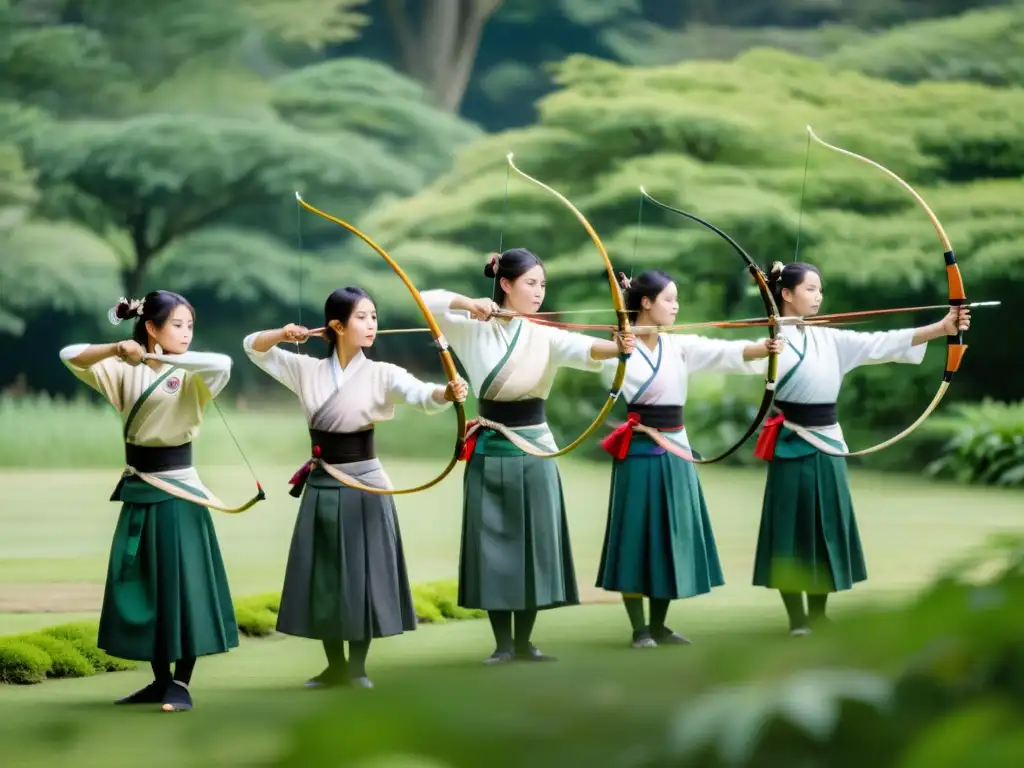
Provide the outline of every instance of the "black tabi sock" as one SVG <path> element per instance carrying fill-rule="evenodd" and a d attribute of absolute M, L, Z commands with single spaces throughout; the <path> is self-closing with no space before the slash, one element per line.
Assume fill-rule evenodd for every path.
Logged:
<path fill-rule="evenodd" d="M 522 650 L 529 648 L 531 638 L 538 612 L 535 610 L 514 611 L 515 625 L 515 635 L 514 642 L 515 648 Z"/>
<path fill-rule="evenodd" d="M 366 670 L 365 665 L 369 649 L 371 643 L 370 638 L 362 641 L 349 641 L 349 661 L 348 661 L 350 676 L 354 678 L 366 676 Z"/>
<path fill-rule="evenodd" d="M 816 619 L 825 618 L 826 605 L 828 598 L 828 594 L 807 594 L 808 615 L 810 619 Z"/>
<path fill-rule="evenodd" d="M 799 592 L 793 593 L 779 591 L 789 618 L 790 626 L 790 630 L 806 627 L 806 617 L 804 609 L 803 594 Z"/>
<path fill-rule="evenodd" d="M 172 678 L 169 662 L 157 662 L 153 661 L 151 665 L 154 676 L 154 679 L 158 684 L 165 685 L 169 684 Z"/>
<path fill-rule="evenodd" d="M 636 633 L 646 629 L 646 624 L 644 610 L 643 598 L 635 596 L 623 596 L 623 603 L 630 621 L 633 632 Z"/>
<path fill-rule="evenodd" d="M 344 642 L 340 640 L 322 640 L 325 654 L 328 664 L 328 670 L 333 674 L 342 673 L 346 671 L 347 665 Z"/>
<path fill-rule="evenodd" d="M 190 683 L 193 672 L 197 661 L 196 657 L 179 659 L 176 663 L 174 675 L 173 679 L 188 686 Z"/>
<path fill-rule="evenodd" d="M 666 599 L 658 599 L 650 598 L 650 624 L 651 630 L 654 635 L 665 631 L 665 622 L 670 605 L 670 601 Z"/>
<path fill-rule="evenodd" d="M 500 652 L 511 652 L 513 648 L 512 621 L 512 611 L 488 611 L 488 616 L 496 642 L 496 649 Z"/>

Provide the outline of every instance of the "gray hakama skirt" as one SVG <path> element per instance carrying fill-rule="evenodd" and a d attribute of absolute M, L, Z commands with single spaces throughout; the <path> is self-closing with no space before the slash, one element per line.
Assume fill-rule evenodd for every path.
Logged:
<path fill-rule="evenodd" d="M 358 641 L 386 637 L 417 629 L 417 624 L 394 499 L 390 496 L 376 495 L 345 486 L 318 468 L 307 479 L 291 543 L 277 625 L 278 631 L 294 636 L 329 641 Z M 339 470 L 368 486 L 387 487 L 387 478 L 378 459 L 335 465 Z"/>

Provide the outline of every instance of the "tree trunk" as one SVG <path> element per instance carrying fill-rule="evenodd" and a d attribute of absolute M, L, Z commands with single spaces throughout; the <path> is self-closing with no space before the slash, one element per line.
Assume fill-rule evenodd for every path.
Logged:
<path fill-rule="evenodd" d="M 385 0 L 385 7 L 400 54 L 403 71 L 427 88 L 435 105 L 447 111 L 458 113 L 470 80 L 485 24 L 501 4 L 501 0 L 417 0 L 422 10 L 417 19 L 404 0 Z"/>

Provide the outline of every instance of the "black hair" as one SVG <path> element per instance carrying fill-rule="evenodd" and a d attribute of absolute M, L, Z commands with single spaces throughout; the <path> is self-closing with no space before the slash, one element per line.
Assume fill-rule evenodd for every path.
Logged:
<path fill-rule="evenodd" d="M 133 340 L 148 351 L 149 334 L 146 327 L 146 322 L 152 322 L 158 330 L 164 326 L 174 309 L 179 306 L 186 306 L 195 322 L 195 310 L 184 296 L 168 291 L 158 290 L 146 294 L 140 302 L 122 298 L 109 313 L 112 321 L 116 318 L 117 322 L 135 318 L 135 323 L 132 334 Z"/>
<path fill-rule="evenodd" d="M 793 290 L 801 284 L 808 273 L 814 273 L 821 279 L 821 274 L 817 267 L 809 263 L 803 262 L 795 262 L 783 265 L 782 262 L 774 262 L 768 274 L 767 283 L 778 308 L 782 311 L 783 306 L 782 289 Z"/>
<path fill-rule="evenodd" d="M 329 325 L 332 320 L 338 320 L 343 326 L 347 324 L 355 308 L 360 301 L 365 299 L 376 305 L 372 297 L 362 289 L 354 286 L 348 286 L 337 289 L 330 294 L 325 303 L 324 310 L 324 323 L 330 354 L 334 353 L 337 341 L 337 334 Z"/>
<path fill-rule="evenodd" d="M 673 280 L 669 274 L 659 269 L 647 269 L 635 278 L 629 279 L 620 274 L 620 282 L 624 288 L 626 309 L 630 323 L 635 322 L 639 314 L 643 310 L 642 301 L 645 297 L 653 302 Z"/>
<path fill-rule="evenodd" d="M 505 278 L 511 282 L 515 280 L 538 265 L 543 268 L 543 263 L 540 258 L 530 251 L 523 248 L 512 248 L 500 254 L 491 254 L 490 259 L 484 269 L 484 275 L 493 281 L 492 300 L 502 307 L 507 294 L 501 286 L 500 278 Z"/>

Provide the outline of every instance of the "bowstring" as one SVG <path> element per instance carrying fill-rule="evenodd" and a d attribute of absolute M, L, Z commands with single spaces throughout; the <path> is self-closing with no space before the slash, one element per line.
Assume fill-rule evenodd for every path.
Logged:
<path fill-rule="evenodd" d="M 805 153 L 805 163 L 802 180 L 798 219 L 798 232 L 797 230 L 793 262 L 797 261 L 800 247 L 802 228 L 802 223 L 804 208 L 805 195 L 809 163 L 809 152 L 811 144 L 811 139 L 809 131 L 807 137 L 807 143 Z"/>

